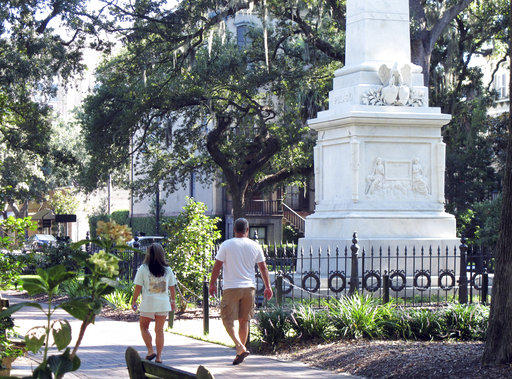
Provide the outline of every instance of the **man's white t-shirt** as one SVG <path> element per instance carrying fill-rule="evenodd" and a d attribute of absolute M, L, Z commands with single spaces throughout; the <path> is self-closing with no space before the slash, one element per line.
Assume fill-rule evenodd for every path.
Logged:
<path fill-rule="evenodd" d="M 223 262 L 224 271 L 223 274 L 223 289 L 236 288 L 255 288 L 255 264 L 265 261 L 263 251 L 260 245 L 256 242 L 246 237 L 242 238 L 235 237 L 231 239 L 227 240 L 222 243 L 216 256 L 216 259 Z"/>
<path fill-rule="evenodd" d="M 152 275 L 147 265 L 144 264 L 139 267 L 134 280 L 134 284 L 142 286 L 142 301 L 139 308 L 141 312 L 167 312 L 171 310 L 171 306 L 169 298 L 169 292 L 168 287 L 176 285 L 176 279 L 171 267 L 166 267 L 166 271 L 164 275 L 160 277 L 156 277 Z"/>

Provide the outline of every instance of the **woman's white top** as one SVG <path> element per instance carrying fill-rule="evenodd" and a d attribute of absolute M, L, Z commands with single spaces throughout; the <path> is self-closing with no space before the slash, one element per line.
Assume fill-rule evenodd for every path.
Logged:
<path fill-rule="evenodd" d="M 167 267 L 164 275 L 160 277 L 156 277 L 150 273 L 149 268 L 145 263 L 138 268 L 133 284 L 142 286 L 142 301 L 139 308 L 140 312 L 167 312 L 171 311 L 171 306 L 169 298 L 169 286 L 176 286 L 176 278 L 171 268 Z"/>

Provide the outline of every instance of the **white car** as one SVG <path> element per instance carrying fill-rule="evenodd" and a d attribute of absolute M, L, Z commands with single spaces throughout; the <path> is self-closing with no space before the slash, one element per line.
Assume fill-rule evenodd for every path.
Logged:
<path fill-rule="evenodd" d="M 163 236 L 139 236 L 141 237 L 136 237 L 127 243 L 128 246 L 138 248 L 144 251 L 147 247 L 156 242 L 161 243 L 163 242 L 164 238 Z"/>

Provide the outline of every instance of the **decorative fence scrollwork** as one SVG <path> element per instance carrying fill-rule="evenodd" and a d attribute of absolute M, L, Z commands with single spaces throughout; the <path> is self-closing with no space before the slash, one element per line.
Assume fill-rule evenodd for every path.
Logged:
<path fill-rule="evenodd" d="M 381 286 L 382 281 L 381 276 L 379 271 L 375 270 L 367 270 L 364 275 L 362 283 L 364 288 L 365 289 L 369 292 L 374 292 L 378 291 Z M 375 279 L 375 283 L 369 284 L 369 279 Z"/>
<path fill-rule="evenodd" d="M 430 271 L 428 270 L 416 270 L 413 281 L 413 286 L 419 291 L 426 291 L 431 285 L 431 278 Z M 419 281 L 423 278 L 427 279 L 425 284 L 420 284 Z"/>
<path fill-rule="evenodd" d="M 442 289 L 446 291 L 453 289 L 455 287 L 456 281 L 455 275 L 453 270 L 449 270 L 445 269 L 447 270 L 441 270 L 438 279 L 438 286 Z M 447 282 L 443 281 L 447 279 Z"/>
<path fill-rule="evenodd" d="M 302 283 L 301 284 L 303 289 L 307 291 L 312 293 L 316 293 L 319 290 L 320 286 L 320 281 L 319 272 L 311 271 L 303 273 Z M 315 285 L 310 287 L 307 286 L 307 281 L 311 279 L 315 281 Z"/>
<path fill-rule="evenodd" d="M 402 270 L 392 270 L 391 273 L 389 277 L 390 281 L 390 288 L 395 292 L 399 292 L 403 290 L 406 286 L 406 279 L 405 272 Z M 399 284 L 397 284 L 397 281 L 399 281 Z"/>
<path fill-rule="evenodd" d="M 328 283 L 328 289 L 334 293 L 339 293 L 343 291 L 346 287 L 347 282 L 345 273 L 344 272 L 336 271 L 331 271 L 329 276 Z M 333 283 L 335 279 L 341 280 L 341 285 L 336 287 L 335 288 L 334 283 Z"/>

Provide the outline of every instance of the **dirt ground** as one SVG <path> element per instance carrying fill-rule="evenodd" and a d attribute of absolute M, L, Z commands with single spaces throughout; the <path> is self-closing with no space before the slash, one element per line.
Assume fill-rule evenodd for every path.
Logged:
<path fill-rule="evenodd" d="M 480 361 L 484 346 L 483 342 L 425 342 L 403 341 L 360 341 L 346 341 L 324 344 L 312 343 L 299 346 L 283 346 L 275 356 L 280 359 L 299 360 L 312 366 L 369 378 L 499 378 L 512 378 L 512 366 L 482 367 Z"/>

